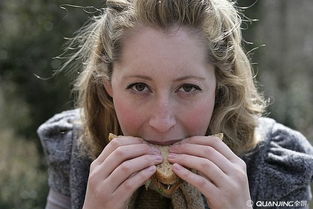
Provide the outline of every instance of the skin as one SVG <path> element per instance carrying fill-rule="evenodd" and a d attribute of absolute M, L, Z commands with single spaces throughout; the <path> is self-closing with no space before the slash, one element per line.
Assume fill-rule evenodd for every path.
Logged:
<path fill-rule="evenodd" d="M 238 157 L 218 138 L 211 136 L 204 136 L 209 125 L 214 107 L 216 82 L 214 66 L 207 61 L 205 44 L 199 34 L 192 33 L 187 27 L 171 28 L 170 33 L 148 27 L 140 26 L 124 41 L 120 62 L 115 63 L 111 81 L 105 82 L 104 86 L 109 95 L 113 98 L 115 110 L 124 135 L 113 140 L 107 145 L 99 156 L 91 165 L 84 208 L 107 208 L 125 209 L 131 195 L 153 175 L 156 169 L 155 165 L 163 162 L 159 151 L 152 148 L 147 142 L 162 145 L 170 145 L 169 161 L 174 164 L 173 171 L 184 180 L 195 186 L 207 199 L 210 208 L 214 209 L 241 208 L 248 208 L 246 203 L 250 197 L 245 163 Z M 199 174 L 193 173 L 189 169 L 196 169 Z"/>

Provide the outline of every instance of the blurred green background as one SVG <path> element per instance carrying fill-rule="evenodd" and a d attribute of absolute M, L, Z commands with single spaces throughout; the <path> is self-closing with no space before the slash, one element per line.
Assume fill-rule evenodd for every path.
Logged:
<path fill-rule="evenodd" d="M 36 134 L 37 127 L 55 113 L 68 109 L 73 108 L 73 96 L 70 91 L 74 74 L 64 72 L 53 76 L 54 72 L 60 68 L 62 61 L 54 58 L 62 53 L 62 48 L 65 42 L 63 37 L 70 37 L 92 16 L 97 13 L 97 8 L 101 8 L 103 1 L 95 0 L 86 1 L 80 0 L 0 0 L 0 7 L 0 209 L 37 209 L 44 207 L 48 190 L 46 166 L 39 140 Z M 267 114 L 278 121 L 302 132 L 312 143 L 313 137 L 313 37 L 313 1 L 309 0 L 296 1 L 288 0 L 264 0 L 253 3 L 248 0 L 238 0 L 238 6 L 247 7 L 244 13 L 252 21 L 245 21 L 242 26 L 245 39 L 245 47 L 251 59 L 260 88 L 271 103 Z M 70 6 L 78 5 L 83 7 Z"/>

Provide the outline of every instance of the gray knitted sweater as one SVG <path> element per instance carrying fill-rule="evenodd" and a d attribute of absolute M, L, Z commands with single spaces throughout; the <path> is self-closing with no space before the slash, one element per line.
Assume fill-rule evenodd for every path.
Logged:
<path fill-rule="evenodd" d="M 309 208 L 309 202 L 312 196 L 310 188 L 310 184 L 313 180 L 313 148 L 303 135 L 280 124 L 269 118 L 260 118 L 259 123 L 258 130 L 263 139 L 256 148 L 242 157 L 246 163 L 251 197 L 254 208 Z M 78 134 L 80 129 L 79 120 L 79 110 L 71 110 L 57 114 L 39 127 L 38 132 L 46 157 L 48 166 L 49 179 L 48 179 L 50 190 L 55 193 L 60 194 L 68 200 L 69 204 L 68 208 L 77 209 L 82 208 L 84 199 L 91 160 L 79 154 L 79 146 L 77 142 Z"/>

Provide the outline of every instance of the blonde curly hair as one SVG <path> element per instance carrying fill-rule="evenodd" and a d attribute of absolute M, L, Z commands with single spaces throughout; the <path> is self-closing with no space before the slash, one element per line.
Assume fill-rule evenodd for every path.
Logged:
<path fill-rule="evenodd" d="M 92 21 L 87 26 L 83 27 L 69 45 L 69 49 L 75 46 L 77 50 L 64 66 L 79 58 L 84 64 L 83 69 L 76 82 L 75 88 L 78 92 L 78 106 L 83 110 L 82 119 L 84 130 L 82 137 L 83 144 L 88 146 L 88 152 L 92 158 L 96 158 L 108 142 L 107 138 L 109 133 L 122 134 L 112 100 L 104 88 L 104 80 L 110 80 L 115 63 L 120 58 L 123 40 L 127 40 L 127 34 L 138 25 L 153 27 L 163 30 L 167 30 L 174 26 L 185 26 L 203 34 L 206 39 L 207 47 L 207 55 L 210 61 L 215 67 L 217 81 L 216 96 L 216 102 L 211 121 L 206 134 L 224 132 L 224 142 L 236 153 L 240 155 L 254 148 L 258 142 L 255 132 L 257 121 L 264 111 L 266 106 L 263 97 L 258 92 L 254 81 L 250 62 L 242 47 L 242 41 L 241 28 L 242 20 L 233 2 L 225 0 L 107 0 L 101 14 L 93 17 Z"/>

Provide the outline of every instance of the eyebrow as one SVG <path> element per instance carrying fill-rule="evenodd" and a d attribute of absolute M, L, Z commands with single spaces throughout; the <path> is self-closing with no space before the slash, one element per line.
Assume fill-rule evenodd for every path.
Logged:
<path fill-rule="evenodd" d="M 189 75 L 191 76 L 183 76 L 176 79 L 173 81 L 181 81 L 189 79 L 204 80 L 206 79 L 204 77 Z M 126 76 L 126 78 L 138 78 L 150 81 L 154 80 L 148 76 L 140 75 L 129 75 L 131 76 Z"/>

